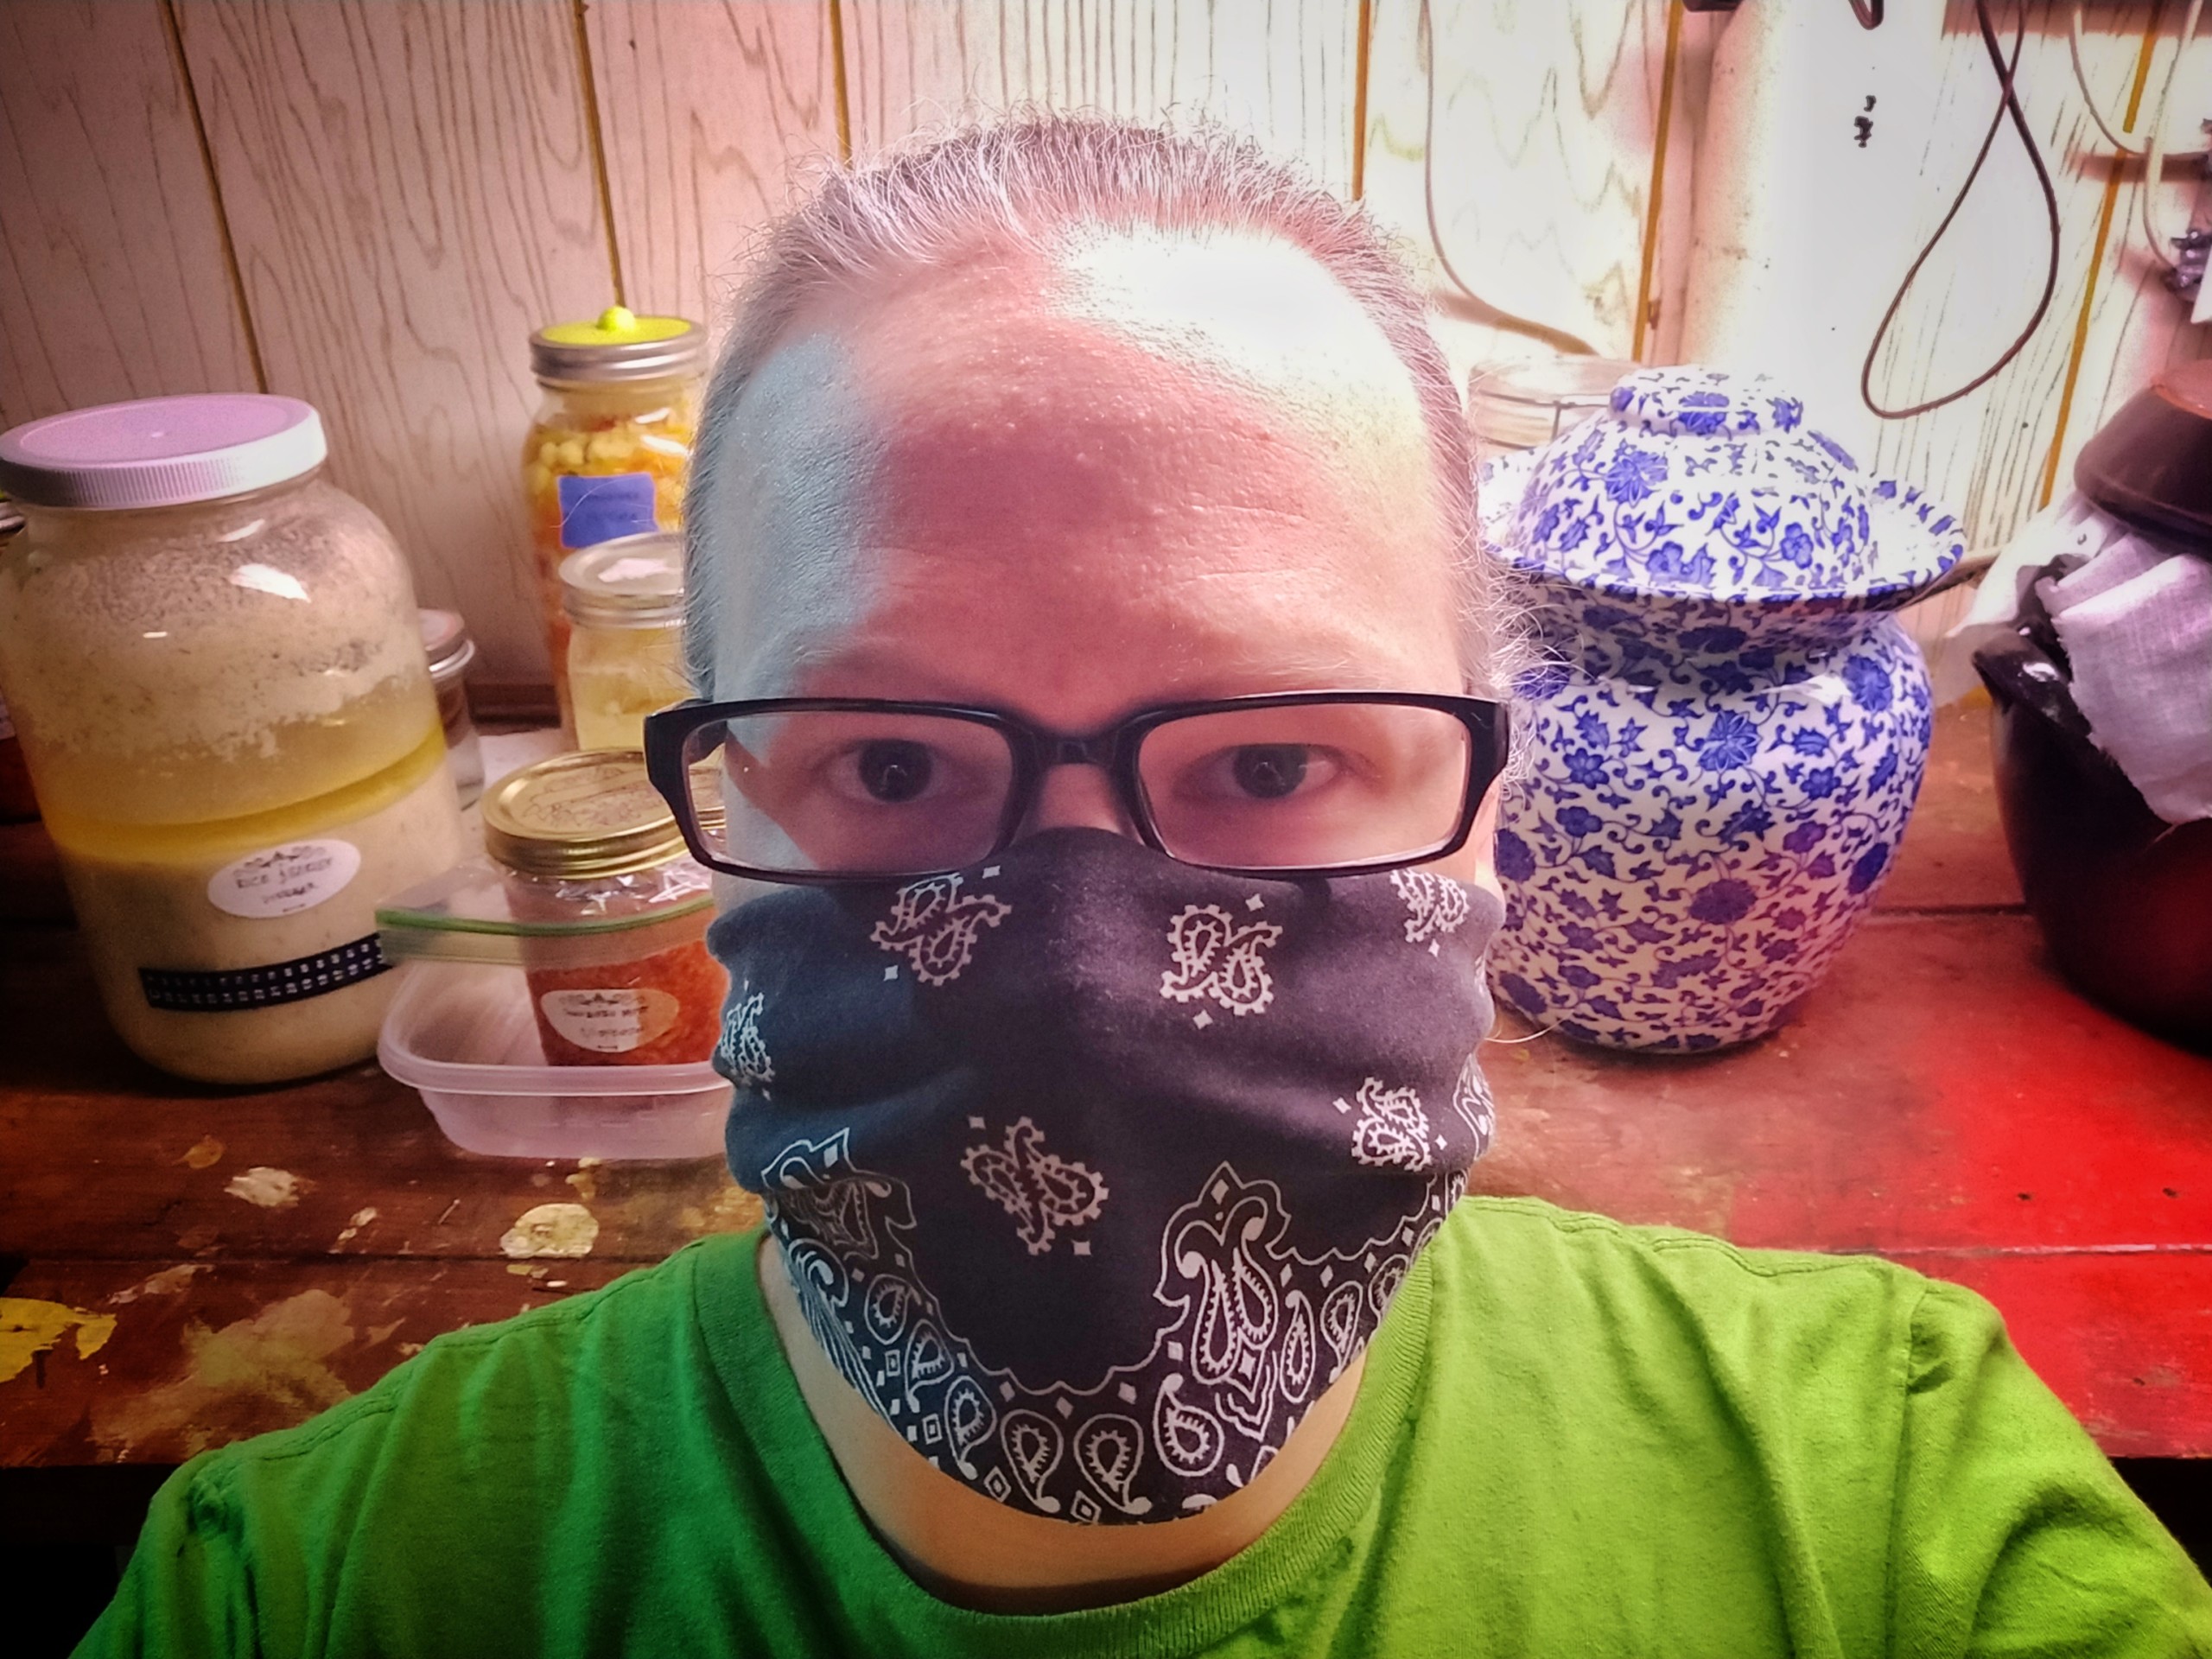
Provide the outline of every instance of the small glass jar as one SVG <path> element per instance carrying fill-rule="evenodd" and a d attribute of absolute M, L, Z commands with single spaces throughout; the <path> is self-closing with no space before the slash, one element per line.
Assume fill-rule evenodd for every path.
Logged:
<path fill-rule="evenodd" d="M 695 906 L 711 879 L 688 855 L 673 817 L 647 779 L 641 754 L 588 750 L 555 757 L 507 776 L 483 797 L 485 851 L 507 871 L 507 908 L 516 922 L 548 927 L 541 950 L 524 938 L 524 971 L 545 1061 L 554 1065 L 674 1065 L 707 1060 L 718 1035 L 728 978 L 699 938 L 616 960 L 575 964 L 563 931 L 592 920 L 610 920 Z"/>
<path fill-rule="evenodd" d="M 448 765 L 454 779 L 461 805 L 465 810 L 480 797 L 486 779 L 480 741 L 467 696 L 466 677 L 476 657 L 476 647 L 459 613 L 424 608 L 420 613 L 422 635 L 448 753 Z"/>
<path fill-rule="evenodd" d="M 1631 361 L 1577 356 L 1566 356 L 1525 361 L 1490 362 L 1477 365 L 1469 377 L 1468 419 L 1478 465 L 1501 454 L 1537 448 L 1606 408 L 1615 385 L 1641 365 Z"/>
<path fill-rule="evenodd" d="M 594 320 L 552 325 L 531 338 L 531 370 L 546 393 L 524 445 L 522 461 L 556 693 L 564 728 L 575 737 L 568 682 L 568 619 L 561 603 L 559 566 L 569 552 L 621 537 L 682 529 L 683 497 L 707 363 L 707 336 L 698 324 L 677 317 L 638 316 L 617 306 Z"/>
<path fill-rule="evenodd" d="M 656 533 L 618 539 L 569 556 L 561 567 L 563 607 L 572 625 L 568 664 L 575 742 L 582 749 L 642 749 L 644 717 L 690 695 L 682 660 L 683 550 L 680 534 Z"/>
<path fill-rule="evenodd" d="M 86 410 L 31 423 L 0 436 L 0 477 L 29 521 L 0 554 L 0 677 L 110 1019 L 130 1047 L 162 1068 L 210 1082 L 259 1083 L 305 1076 L 367 1057 L 391 994 L 373 921 L 378 903 L 455 861 L 463 840 L 407 565 L 380 521 L 323 478 L 324 436 L 315 410 L 289 397 L 224 395 L 159 398 Z"/>

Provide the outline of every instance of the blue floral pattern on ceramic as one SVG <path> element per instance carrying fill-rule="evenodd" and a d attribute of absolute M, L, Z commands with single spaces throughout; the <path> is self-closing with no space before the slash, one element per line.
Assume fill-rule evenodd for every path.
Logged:
<path fill-rule="evenodd" d="M 1504 803 L 1497 857 L 1510 908 L 1491 960 L 1499 996 L 1528 1016 L 1587 1044 L 1692 1052 L 1739 1043 L 1773 1029 L 1825 972 L 1876 895 L 1917 796 L 1933 723 L 1929 682 L 1918 652 L 1890 613 L 1964 553 L 1951 518 L 1905 486 L 1866 481 L 1840 448 L 1802 428 L 1801 406 L 1765 382 L 1685 368 L 1640 372 L 1616 391 L 1611 410 L 1535 453 L 1494 461 L 1483 478 L 1484 527 L 1493 550 L 1528 576 L 1544 664 L 1520 687 L 1532 741 L 1529 778 Z"/>

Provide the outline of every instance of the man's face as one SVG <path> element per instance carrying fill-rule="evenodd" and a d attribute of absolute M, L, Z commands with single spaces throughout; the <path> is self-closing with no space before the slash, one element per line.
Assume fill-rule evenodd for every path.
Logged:
<path fill-rule="evenodd" d="M 1053 730 L 1083 734 L 1162 702 L 1324 689 L 1459 692 L 1455 591 L 1419 397 L 1381 331 L 1317 263 L 1273 239 L 1097 232 L 1059 254 L 1000 256 L 817 303 L 792 323 L 736 409 L 705 531 L 718 582 L 714 696 L 863 696 L 944 701 L 1005 709 Z M 1125 829 L 1103 772 L 1069 766 L 1048 772 L 1037 822 Z M 1487 817 L 1473 844 L 1440 867 L 1465 880 L 1487 879 Z"/>

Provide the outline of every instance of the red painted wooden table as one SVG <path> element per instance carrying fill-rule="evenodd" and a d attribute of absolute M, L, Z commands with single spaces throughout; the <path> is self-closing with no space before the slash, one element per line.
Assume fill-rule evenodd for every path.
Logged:
<path fill-rule="evenodd" d="M 1529 1192 L 1630 1220 L 1688 1224 L 1751 1244 L 1878 1252 L 1982 1291 L 2006 1313 L 2019 1347 L 2115 1456 L 2212 1456 L 2212 1062 L 2145 1036 L 2077 999 L 2050 973 L 2012 880 L 1995 820 L 1982 709 L 1947 713 L 1926 792 L 1878 910 L 1790 1027 L 1742 1052 L 1662 1060 L 1593 1054 L 1548 1036 L 1488 1050 L 1501 1116 L 1500 1146 L 1478 1172 L 1478 1190 Z M 0 931 L 0 998 L 12 1032 L 0 1052 L 0 1261 L 13 1332 L 0 1319 L 0 1484 L 116 1475 L 141 1503 L 148 1473 L 210 1445 L 297 1421 L 367 1384 L 441 1330 L 504 1316 L 655 1261 L 700 1231 L 750 1225 L 758 1211 L 714 1162 L 583 1166 L 485 1160 L 449 1147 L 414 1096 L 367 1065 L 290 1088 L 232 1092 L 176 1084 L 130 1059 L 101 1023 L 77 938 L 64 927 L 16 924 Z M 551 1199 L 583 1204 L 599 1229 L 583 1259 L 511 1260 L 500 1241 L 524 1211 Z"/>

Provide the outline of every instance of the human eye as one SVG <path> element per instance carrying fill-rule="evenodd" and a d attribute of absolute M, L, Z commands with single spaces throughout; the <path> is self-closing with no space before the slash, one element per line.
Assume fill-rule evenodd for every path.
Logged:
<path fill-rule="evenodd" d="M 1237 743 L 1195 758 L 1179 769 L 1172 793 L 1191 805 L 1243 808 L 1310 801 L 1342 780 L 1351 769 L 1343 753 L 1324 745 L 1291 741 Z"/>
<path fill-rule="evenodd" d="M 972 744 L 934 742 L 916 735 L 892 732 L 849 737 L 817 753 L 809 769 L 812 780 L 810 792 L 843 810 L 874 813 L 899 810 L 942 809 L 988 795 L 995 799 L 1003 792 L 1004 766 L 993 753 L 976 753 Z"/>
<path fill-rule="evenodd" d="M 831 787 L 848 798 L 885 805 L 906 804 L 925 798 L 932 787 L 944 782 L 938 757 L 928 745 L 910 738 L 886 737 L 867 740 L 850 746 L 836 754 L 825 770 Z"/>

